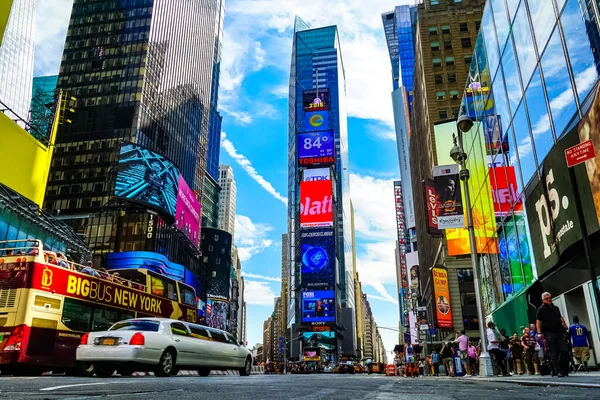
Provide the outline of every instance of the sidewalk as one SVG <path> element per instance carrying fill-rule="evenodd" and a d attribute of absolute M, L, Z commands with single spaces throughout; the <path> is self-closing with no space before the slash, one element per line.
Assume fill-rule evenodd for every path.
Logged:
<path fill-rule="evenodd" d="M 552 386 L 575 387 L 596 388 L 600 388 L 600 372 L 596 371 L 593 371 L 588 373 L 579 372 L 570 374 L 569 377 L 561 378 L 549 376 L 532 375 L 532 376 L 527 375 L 502 377 L 462 377 L 458 379 L 464 380 L 477 381 L 498 382 L 523 385 L 540 386 Z"/>

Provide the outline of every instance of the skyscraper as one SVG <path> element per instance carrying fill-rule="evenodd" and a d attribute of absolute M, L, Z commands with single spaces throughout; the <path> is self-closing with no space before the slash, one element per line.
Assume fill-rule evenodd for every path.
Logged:
<path fill-rule="evenodd" d="M 290 251 L 290 271 L 294 276 L 294 288 L 290 288 L 291 296 L 328 296 L 313 301 L 329 304 L 327 324 L 334 331 L 353 332 L 354 284 L 353 279 L 349 184 L 345 78 L 337 26 L 312 29 L 297 16 L 295 21 L 290 74 L 288 152 L 288 232 Z M 292 337 L 301 325 L 310 326 L 320 318 L 307 317 L 306 307 L 312 307 L 310 302 L 300 299 L 291 298 L 289 309 L 295 308 L 295 317 L 292 328 Z M 325 264 L 317 266 L 324 272 L 318 277 L 308 271 L 316 266 L 308 266 L 307 251 L 319 247 Z M 355 343 L 341 349 L 341 336 L 337 335 L 339 346 L 326 357 L 336 358 L 343 353 L 353 354 L 356 348 Z M 308 210 L 315 206 L 314 199 L 320 199 L 322 213 L 313 218 L 309 216 Z M 295 346 L 292 350 L 292 357 L 297 356 Z"/>
<path fill-rule="evenodd" d="M 221 190 L 219 201 L 219 229 L 227 231 L 234 237 L 236 208 L 236 184 L 231 166 L 221 164 L 219 167 L 219 183 Z"/>
<path fill-rule="evenodd" d="M 23 120 L 28 120 L 29 109 L 31 98 L 34 57 L 34 40 L 36 0 L 13 0 L 8 21 L 0 47 L 0 110 L 4 111 L 8 116 L 14 119 L 18 117 Z M 12 111 L 6 111 L 7 107 Z"/>
<path fill-rule="evenodd" d="M 213 80 L 222 33 L 224 0 L 179 1 L 174 2 L 163 0 L 113 1 L 90 0 L 74 3 L 57 85 L 78 99 L 71 125 L 63 125 L 57 135 L 56 153 L 50 173 L 46 204 L 83 234 L 97 257 L 112 251 L 142 250 L 157 251 L 169 257 L 184 257 L 178 262 L 198 264 L 197 240 L 186 241 L 184 235 L 173 229 L 176 196 L 187 192 L 187 201 L 197 202 L 202 196 L 208 147 L 211 103 L 215 86 Z"/>

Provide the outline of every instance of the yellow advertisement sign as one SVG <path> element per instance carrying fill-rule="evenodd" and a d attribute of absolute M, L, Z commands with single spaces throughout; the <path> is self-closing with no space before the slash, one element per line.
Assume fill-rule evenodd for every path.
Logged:
<path fill-rule="evenodd" d="M 3 0 L 0 5 L 0 47 L 2 44 L 2 39 L 3 41 L 4 34 L 8 21 L 13 1 L 14 0 Z"/>

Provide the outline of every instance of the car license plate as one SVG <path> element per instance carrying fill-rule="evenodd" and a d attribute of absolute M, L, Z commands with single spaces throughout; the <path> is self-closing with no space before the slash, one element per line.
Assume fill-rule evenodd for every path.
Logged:
<path fill-rule="evenodd" d="M 105 338 L 104 340 L 103 338 L 102 345 L 108 346 L 111 345 L 111 346 L 116 344 L 116 340 L 113 338 Z"/>

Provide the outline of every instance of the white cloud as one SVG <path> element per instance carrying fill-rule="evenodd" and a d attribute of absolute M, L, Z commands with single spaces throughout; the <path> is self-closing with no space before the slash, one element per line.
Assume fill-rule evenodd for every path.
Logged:
<path fill-rule="evenodd" d="M 273 187 L 271 183 L 265 180 L 263 176 L 259 174 L 248 159 L 242 154 L 238 153 L 232 142 L 226 138 L 226 133 L 222 131 L 222 140 L 221 145 L 229 155 L 231 157 L 235 160 L 237 164 L 241 166 L 248 174 L 254 180 L 269 193 L 278 200 L 282 202 L 287 206 L 288 199 L 284 197 Z"/>
<path fill-rule="evenodd" d="M 282 84 L 277 86 L 276 86 L 269 92 L 273 95 L 278 98 L 287 98 L 289 94 L 289 85 L 287 84 Z"/>
<path fill-rule="evenodd" d="M 57 74 L 60 66 L 61 58 L 73 2 L 73 0 L 55 0 L 51 1 L 38 1 L 36 5 L 35 49 L 34 72 L 35 76 L 41 76 Z"/>
<path fill-rule="evenodd" d="M 351 197 L 355 212 L 355 227 L 357 236 L 369 239 L 386 239 L 393 240 L 396 236 L 396 229 L 393 187 L 393 180 L 378 179 L 370 176 L 363 176 L 356 174 L 350 174 Z"/>
<path fill-rule="evenodd" d="M 268 282 L 247 280 L 244 287 L 244 298 L 247 304 L 252 305 L 273 306 L 276 295 Z"/>
<path fill-rule="evenodd" d="M 259 279 L 266 281 L 277 282 L 281 282 L 281 278 L 279 277 L 271 277 L 258 274 L 248 273 L 244 271 L 242 271 L 242 276 L 246 278 L 250 278 Z"/>
<path fill-rule="evenodd" d="M 391 303 L 397 304 L 397 298 L 389 293 L 384 285 L 391 285 L 396 286 L 395 253 L 395 242 L 392 240 L 364 244 L 357 251 L 357 269 L 359 278 L 363 285 L 371 286 L 382 298 Z"/>
<path fill-rule="evenodd" d="M 368 299 L 374 299 L 383 301 L 391 303 L 397 305 L 399 304 L 397 299 L 386 297 L 376 295 L 368 294 Z"/>
<path fill-rule="evenodd" d="M 237 122 L 241 125 L 248 125 L 253 122 L 253 118 L 251 114 L 247 112 L 243 111 L 237 111 L 230 109 L 228 104 L 225 102 L 221 102 L 219 109 L 233 118 Z"/>
<path fill-rule="evenodd" d="M 241 215 L 236 215 L 235 220 L 235 240 L 238 251 L 239 259 L 243 262 L 248 260 L 253 256 L 272 246 L 273 244 L 273 240 L 267 238 L 267 234 L 273 229 L 270 225 L 259 223 L 254 223 L 249 217 Z"/>

